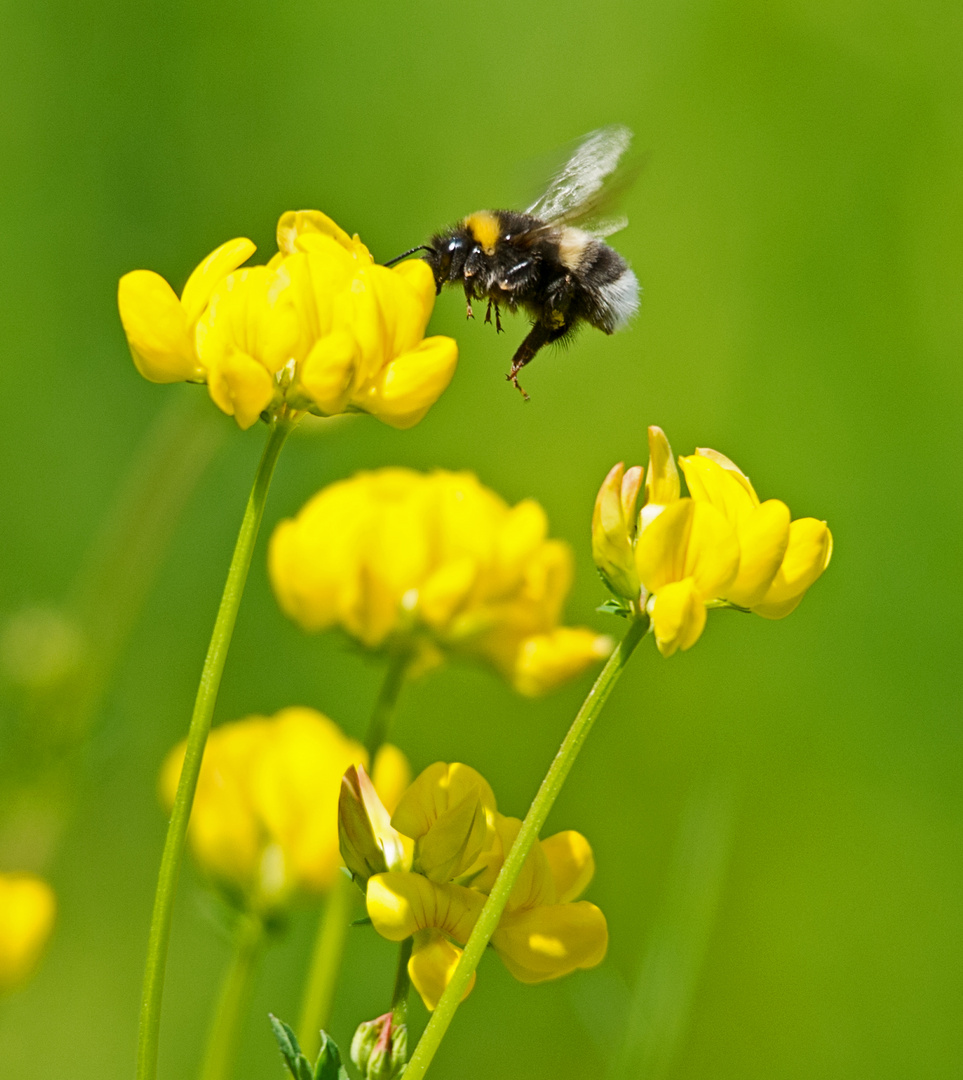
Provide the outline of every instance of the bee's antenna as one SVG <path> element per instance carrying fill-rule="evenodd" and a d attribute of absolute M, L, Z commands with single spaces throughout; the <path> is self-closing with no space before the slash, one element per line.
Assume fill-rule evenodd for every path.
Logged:
<path fill-rule="evenodd" d="M 420 250 L 424 250 L 434 252 L 435 249 L 427 245 L 419 245 L 408 250 L 396 257 L 382 264 L 386 267 L 390 267 L 415 252 Z"/>

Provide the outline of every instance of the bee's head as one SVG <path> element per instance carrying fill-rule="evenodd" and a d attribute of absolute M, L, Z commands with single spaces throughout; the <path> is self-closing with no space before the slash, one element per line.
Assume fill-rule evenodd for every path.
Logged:
<path fill-rule="evenodd" d="M 434 236 L 430 246 L 425 247 L 424 259 L 432 269 L 438 291 L 445 284 L 463 277 L 465 261 L 473 245 L 473 239 L 460 228 L 455 230 Z"/>

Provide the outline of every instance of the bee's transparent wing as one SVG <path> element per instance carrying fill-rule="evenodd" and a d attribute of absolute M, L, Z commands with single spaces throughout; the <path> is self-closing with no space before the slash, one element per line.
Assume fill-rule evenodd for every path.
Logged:
<path fill-rule="evenodd" d="M 606 179 L 614 173 L 632 138 L 632 131 L 623 125 L 611 125 L 592 132 L 583 139 L 570 159 L 553 179 L 547 191 L 526 212 L 548 224 L 570 223 L 591 218 L 609 199 L 603 189 Z M 591 230 L 599 235 L 609 235 L 625 225 L 624 219 L 611 219 Z M 599 231 L 600 226 L 608 231 Z"/>

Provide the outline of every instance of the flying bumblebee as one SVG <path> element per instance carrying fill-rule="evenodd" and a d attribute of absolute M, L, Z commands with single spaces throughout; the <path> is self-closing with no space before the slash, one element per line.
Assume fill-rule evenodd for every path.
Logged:
<path fill-rule="evenodd" d="M 517 377 L 543 346 L 569 338 L 583 321 L 609 334 L 624 327 L 639 308 L 639 282 L 626 261 L 602 239 L 625 226 L 625 218 L 602 221 L 597 218 L 617 184 L 605 183 L 614 173 L 633 136 L 626 126 L 612 125 L 588 134 L 552 181 L 544 195 L 525 211 L 480 210 L 389 263 L 421 250 L 434 275 L 438 293 L 445 284 L 460 283 L 465 291 L 468 318 L 473 318 L 472 301 L 487 299 L 486 324 L 491 322 L 494 308 L 496 331 L 502 332 L 499 304 L 513 312 L 522 306 L 533 318 L 532 328 L 514 355 L 507 379 L 528 399 Z"/>

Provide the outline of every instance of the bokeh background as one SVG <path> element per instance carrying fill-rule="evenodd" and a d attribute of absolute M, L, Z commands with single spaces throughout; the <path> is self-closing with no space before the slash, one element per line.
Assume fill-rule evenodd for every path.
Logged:
<path fill-rule="evenodd" d="M 602 123 L 629 123 L 647 163 L 626 204 L 632 224 L 617 240 L 646 289 L 638 321 L 617 338 L 586 332 L 568 352 L 540 356 L 527 379 L 528 406 L 502 380 L 523 320 L 498 339 L 450 293 L 438 301 L 432 329 L 458 336 L 462 360 L 451 388 L 418 428 L 401 434 L 365 418 L 294 436 L 281 460 L 215 718 L 223 720 L 297 703 L 321 707 L 352 733 L 361 733 L 383 669 L 331 635 L 307 639 L 278 614 L 266 581 L 263 543 L 272 526 L 324 483 L 382 463 L 469 468 L 511 500 L 535 495 L 578 555 L 569 619 L 613 630 L 589 556 L 588 527 L 596 487 L 615 460 L 643 461 L 646 424 L 662 424 L 678 452 L 714 445 L 741 463 L 763 494 L 830 522 L 837 540 L 833 565 L 786 622 L 716 614 L 697 649 L 666 661 L 644 644 L 588 744 L 549 824 L 589 835 L 599 864 L 590 895 L 609 915 L 612 948 L 602 969 L 533 989 L 516 984 L 491 956 L 432 1068 L 439 1077 L 950 1078 L 963 1074 L 963 893 L 960 702 L 963 253 L 963 7 L 938 0 L 675 0 L 378 5 L 178 0 L 149 4 L 4 3 L 0 83 L 1 606 L 5 619 L 39 605 L 54 622 L 148 433 L 178 396 L 200 402 L 184 437 L 199 475 L 156 565 L 156 575 L 90 730 L 46 790 L 6 807 L 0 856 L 44 869 L 60 896 L 57 932 L 36 979 L 0 1006 L 0 1073 L 32 1080 L 66 1067 L 75 1080 L 131 1076 L 146 930 L 165 824 L 154 787 L 162 755 L 183 735 L 238 520 L 264 435 L 239 432 L 192 388 L 150 386 L 133 371 L 115 312 L 116 279 L 129 268 L 152 267 L 180 286 L 198 259 L 226 237 L 248 234 L 269 251 L 280 211 L 320 206 L 386 259 L 478 206 L 526 204 L 557 148 Z M 481 671 L 449 667 L 406 691 L 394 734 L 419 769 L 437 758 L 469 762 L 490 778 L 505 812 L 523 813 L 586 684 L 532 704 Z M 228 954 L 194 871 L 186 868 L 177 907 L 164 1017 L 162 1077 L 195 1074 L 212 996 Z M 262 967 L 236 1076 L 279 1076 L 265 1012 L 294 1017 L 317 912 L 301 910 Z M 362 928 L 353 933 L 333 1032 L 344 1044 L 358 1021 L 385 1009 L 395 950 Z M 30 771 L 8 694 L 3 766 L 8 779 Z"/>

